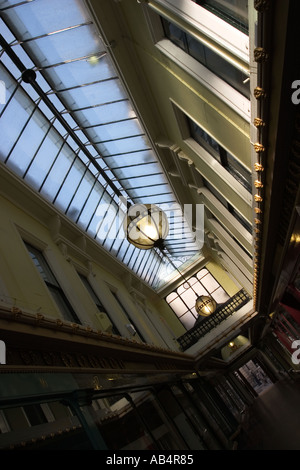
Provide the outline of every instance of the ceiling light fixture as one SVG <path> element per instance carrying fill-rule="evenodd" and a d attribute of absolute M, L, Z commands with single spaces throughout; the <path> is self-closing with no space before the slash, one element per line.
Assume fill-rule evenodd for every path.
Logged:
<path fill-rule="evenodd" d="M 174 264 L 168 255 L 166 248 L 164 243 L 169 231 L 169 224 L 168 219 L 164 211 L 155 205 L 149 204 L 136 204 L 128 207 L 127 214 L 124 221 L 124 229 L 127 239 L 131 244 L 140 249 L 145 250 L 156 248 L 161 252 L 162 256 L 165 256 L 175 269 L 196 295 L 195 309 L 199 316 L 209 316 L 215 311 L 217 306 L 216 302 L 211 296 L 203 295 L 199 296 L 193 287 Z"/>
<path fill-rule="evenodd" d="M 164 211 L 161 210 L 158 206 L 149 204 L 136 204 L 129 207 L 124 222 L 124 227 L 127 239 L 133 245 L 140 249 L 147 250 L 155 247 L 163 249 L 163 243 L 169 232 L 169 226 L 168 219 Z"/>

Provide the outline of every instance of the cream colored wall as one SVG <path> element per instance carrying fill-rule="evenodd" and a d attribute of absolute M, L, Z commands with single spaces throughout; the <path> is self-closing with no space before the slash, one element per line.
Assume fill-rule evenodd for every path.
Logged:
<path fill-rule="evenodd" d="M 154 294 L 153 299 L 148 299 L 146 294 L 136 296 L 133 289 L 120 279 L 126 279 L 124 273 L 118 276 L 111 273 L 109 267 L 114 265 L 113 260 L 107 261 L 107 254 L 103 255 L 100 248 L 95 256 L 93 251 L 94 260 L 87 252 L 85 256 L 78 249 L 78 257 L 74 248 L 74 238 L 78 237 L 78 229 L 74 229 L 71 240 L 53 234 L 52 224 L 44 222 L 51 219 L 51 214 L 45 216 L 45 220 L 37 220 L 36 215 L 27 213 L 6 197 L 0 197 L 0 210 L 2 215 L 0 225 L 0 260 L 1 264 L 0 289 L 0 301 L 4 306 L 15 307 L 34 313 L 40 312 L 45 316 L 52 318 L 62 318 L 61 314 L 32 260 L 22 240 L 31 244 L 42 251 L 56 278 L 81 322 L 95 329 L 105 330 L 108 321 L 99 320 L 97 307 L 79 278 L 78 271 L 87 276 L 90 283 L 123 337 L 132 338 L 127 326 L 131 322 L 126 315 L 112 294 L 111 289 L 117 294 L 126 311 L 142 334 L 144 338 L 148 343 L 173 349 L 177 348 L 174 335 L 178 336 L 185 331 L 164 301 Z M 22 195 L 22 202 L 26 206 L 27 191 L 24 186 L 20 191 Z M 39 207 L 45 206 L 44 215 L 49 211 L 49 207 L 37 197 Z M 33 213 L 37 209 L 32 205 Z"/>

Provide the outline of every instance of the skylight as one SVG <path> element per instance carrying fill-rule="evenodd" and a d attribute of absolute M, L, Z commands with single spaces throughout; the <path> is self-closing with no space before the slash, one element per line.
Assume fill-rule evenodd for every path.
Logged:
<path fill-rule="evenodd" d="M 130 245 L 124 237 L 123 222 L 125 206 L 122 202 L 137 203 L 153 203 L 164 209 L 169 216 L 170 230 L 166 246 L 177 266 L 199 252 L 199 247 L 176 199 L 155 153 L 115 69 L 106 48 L 82 3 L 75 0 L 40 0 L 18 2 L 11 0 L 0 0 L 1 16 L 1 58 L 0 79 L 5 85 L 5 101 L 0 106 L 1 161 L 49 202 L 73 221 L 87 234 L 154 288 L 158 285 L 161 260 L 160 254 L 154 251 L 144 253 Z M 26 70 L 34 70 L 37 78 L 31 83 L 25 83 Z"/>

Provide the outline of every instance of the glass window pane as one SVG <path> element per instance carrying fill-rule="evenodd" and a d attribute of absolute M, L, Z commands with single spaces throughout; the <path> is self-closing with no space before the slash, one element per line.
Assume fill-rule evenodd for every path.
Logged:
<path fill-rule="evenodd" d="M 70 308 L 65 298 L 62 294 L 61 291 L 51 286 L 48 286 L 49 290 L 51 293 L 64 319 L 71 322 L 80 323 L 78 319 L 73 313 Z"/>
<path fill-rule="evenodd" d="M 197 296 L 191 288 L 189 289 L 188 289 L 184 292 L 181 295 L 182 300 L 183 300 L 189 309 L 191 309 L 195 304 L 197 297 Z"/>
<path fill-rule="evenodd" d="M 60 93 L 60 95 L 64 100 L 70 110 L 88 107 L 88 106 L 92 106 L 95 104 L 103 104 L 109 101 L 115 101 L 123 99 L 124 95 L 119 83 L 118 79 L 92 84 L 87 86 Z"/>
<path fill-rule="evenodd" d="M 47 133 L 44 139 L 37 152 L 34 159 L 31 163 L 25 176 L 25 181 L 29 182 L 37 191 L 40 187 L 42 182 L 46 176 L 49 171 L 54 160 L 57 156 L 62 145 L 63 141 L 62 139 L 55 129 L 52 126 Z"/>
<path fill-rule="evenodd" d="M 72 164 L 75 157 L 71 149 L 65 144 L 62 149 L 55 161 L 48 176 L 47 177 L 41 189 L 41 193 L 47 198 L 53 201 L 69 169 Z"/>
<path fill-rule="evenodd" d="M 162 17 L 162 22 L 165 32 L 166 36 L 174 43 L 179 47 L 184 50 L 186 50 L 186 36 L 184 32 L 179 28 L 175 25 L 163 18 Z"/>
<path fill-rule="evenodd" d="M 67 63 L 49 69 L 49 73 L 56 89 L 59 91 L 72 87 L 77 87 L 83 85 L 108 79 L 115 76 L 115 72 L 108 58 L 102 55 L 100 59 L 96 62 L 91 63 L 88 59 L 85 59 Z M 98 101 L 93 104 L 97 105 Z M 99 56 L 100 58 L 101 52 Z"/>
<path fill-rule="evenodd" d="M 19 89 L 14 95 L 14 98 L 6 108 L 0 120 L 1 149 L 2 158 L 4 159 L 8 156 L 19 136 L 34 108 L 33 104 L 23 91 Z M 18 164 L 14 163 L 13 167 L 18 168 Z M 13 121 L 14 125 L 10 125 Z"/>
<path fill-rule="evenodd" d="M 207 275 L 201 278 L 201 282 L 209 292 L 211 292 L 218 288 L 219 284 L 211 274 L 207 274 Z"/>
<path fill-rule="evenodd" d="M 191 329 L 195 325 L 196 319 L 192 314 L 193 313 L 187 313 L 180 317 L 180 320 L 187 330 Z"/>
<path fill-rule="evenodd" d="M 52 0 L 49 4 L 49 0 L 40 0 L 37 2 L 28 2 L 21 5 L 16 9 L 7 10 L 6 13 L 11 21 L 17 26 L 20 35 L 20 39 L 27 39 L 33 36 L 37 36 L 66 28 L 72 25 L 77 25 L 87 20 L 89 18 L 83 18 L 84 11 L 76 7 L 73 0 L 64 0 L 63 4 L 60 0 Z M 8 3 L 20 3 L 20 1 L 13 2 L 11 1 Z M 4 5 L 9 2 L 2 2 Z M 65 14 L 66 10 L 69 14 Z M 75 3 L 80 3 L 76 1 Z"/>
<path fill-rule="evenodd" d="M 248 0 L 195 0 L 198 4 L 202 6 L 218 16 L 222 19 L 246 34 L 248 33 Z"/>
<path fill-rule="evenodd" d="M 187 311 L 187 307 L 179 297 L 175 298 L 170 304 L 170 307 L 173 309 L 177 316 L 181 316 L 182 315 Z"/>

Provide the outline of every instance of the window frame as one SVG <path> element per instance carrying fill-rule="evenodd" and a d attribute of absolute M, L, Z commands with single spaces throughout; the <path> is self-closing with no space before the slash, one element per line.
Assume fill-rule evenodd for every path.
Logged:
<path fill-rule="evenodd" d="M 182 18 L 190 28 L 194 28 L 202 32 L 210 41 L 220 45 L 246 64 L 249 64 L 249 37 L 245 34 L 203 7 L 190 0 L 156 0 L 149 5 L 148 9 L 159 14 L 164 14 L 169 17 L 173 16 Z"/>
<path fill-rule="evenodd" d="M 78 275 L 81 280 L 82 283 L 95 304 L 99 312 L 104 312 L 107 316 L 109 320 L 112 325 L 112 334 L 114 334 L 118 336 L 122 336 L 118 328 L 115 323 L 112 319 L 107 310 L 104 306 L 101 300 L 89 280 L 87 276 L 81 272 L 77 271 Z"/>
<path fill-rule="evenodd" d="M 250 81 L 249 84 L 249 89 L 247 95 L 236 87 L 237 80 L 230 77 L 232 73 L 228 74 L 228 72 L 222 76 L 218 71 L 220 69 L 226 69 L 231 66 L 231 70 L 235 73 L 243 73 L 244 77 L 243 84 L 247 80 L 249 80 L 249 72 L 238 66 L 230 60 L 229 61 L 227 56 L 211 47 L 206 41 L 194 35 L 190 32 L 185 30 L 174 21 L 172 21 L 162 16 L 161 19 L 165 37 L 173 43 L 173 44 L 199 63 L 207 70 L 215 76 L 217 77 L 247 99 L 250 100 Z M 176 41 L 176 37 L 172 39 L 171 27 L 175 27 L 177 33 L 180 32 L 183 37 L 181 41 Z M 202 53 L 197 58 L 194 54 L 195 47 L 190 45 L 195 41 L 198 47 L 199 51 L 202 49 Z M 217 68 L 215 63 L 211 64 L 212 58 L 214 63 L 217 61 Z M 221 61 L 221 67 L 220 65 L 218 61 Z"/>
<path fill-rule="evenodd" d="M 246 168 L 235 156 L 221 145 L 212 135 L 207 132 L 197 123 L 186 115 L 187 122 L 190 133 L 191 138 L 211 155 L 234 179 L 238 181 L 240 185 L 244 187 L 252 195 L 252 178 L 251 171 Z M 206 139 L 201 136 L 197 139 L 194 132 L 193 133 L 192 125 L 196 126 L 196 127 L 210 139 L 212 139 L 218 148 L 213 147 Z M 229 163 L 228 159 L 232 159 L 234 163 L 241 167 L 244 167 L 245 172 L 248 172 L 249 182 L 245 176 L 241 173 Z"/>
<path fill-rule="evenodd" d="M 190 150 L 194 153 L 207 165 L 216 172 L 221 179 L 250 207 L 252 207 L 252 191 L 250 192 L 240 183 L 236 179 L 217 159 L 213 157 L 209 151 L 205 147 L 201 145 L 191 136 L 188 121 L 190 120 L 200 127 L 198 123 L 173 100 L 170 99 L 174 113 L 181 136 L 184 142 Z M 220 145 L 213 135 L 212 138 Z M 209 135 L 210 135 L 203 127 L 202 129 Z M 228 151 L 234 158 L 236 158 L 232 153 Z M 237 159 L 241 165 L 243 164 Z"/>
<path fill-rule="evenodd" d="M 57 279 L 48 261 L 45 256 L 43 251 L 35 246 L 31 243 L 23 240 L 24 244 L 31 259 L 36 269 L 39 274 L 41 279 L 44 283 L 48 290 L 59 311 L 64 319 L 64 320 L 69 321 L 72 323 L 82 324 L 77 314 L 73 308 L 64 291 Z M 45 279 L 35 262 L 32 255 L 35 256 L 42 270 L 46 267 L 53 279 Z M 55 297 L 54 293 L 58 295 L 59 299 L 62 303 L 66 312 L 70 315 L 70 318 L 66 318 L 63 311 L 60 306 Z M 47 272 L 43 274 L 47 276 Z"/>
<path fill-rule="evenodd" d="M 202 266 L 194 275 L 190 276 L 165 296 L 165 300 L 168 305 L 172 310 L 178 319 L 184 327 L 188 331 L 193 327 L 199 318 L 201 319 L 200 315 L 196 317 L 192 311 L 193 309 L 188 307 L 187 303 L 178 291 L 183 288 L 185 284 L 189 284 L 192 279 L 196 278 L 201 286 L 209 294 L 202 294 L 205 295 L 212 295 L 217 289 L 221 288 L 229 299 L 230 297 L 224 288 L 217 280 L 214 275 L 210 272 L 207 266 Z M 169 302 L 167 298 L 173 294 L 175 294 L 185 305 L 187 309 L 180 317 L 172 307 L 171 304 L 175 299 L 175 298 Z M 209 290 L 200 280 L 203 279 L 209 274 L 218 285 L 215 289 Z M 195 321 L 194 325 L 189 328 L 185 325 L 181 319 L 185 314 L 189 314 L 194 317 Z M 208 272 L 201 277 L 202 278 L 197 277 L 201 271 L 205 270 Z M 193 287 L 187 287 L 183 293 L 187 291 Z"/>
<path fill-rule="evenodd" d="M 212 72 L 165 37 L 160 16 L 162 16 L 171 21 L 176 21 L 176 17 L 185 19 L 187 21 L 186 26 L 186 31 L 192 33 L 193 28 L 200 32 L 200 36 L 206 35 L 209 43 L 212 34 L 217 31 L 220 33 L 219 21 L 226 26 L 225 31 L 229 28 L 235 29 L 222 20 L 198 5 L 194 4 L 195 7 L 203 10 L 203 21 L 199 22 L 191 14 L 187 15 L 184 12 L 184 5 L 181 5 L 181 0 L 174 0 L 174 5 L 168 1 L 160 0 L 157 5 L 150 4 L 144 7 L 144 12 L 153 44 L 159 52 L 171 60 L 183 69 L 227 105 L 247 122 L 250 123 L 251 117 L 250 101 L 231 86 Z M 236 65 L 241 64 L 238 52 L 232 49 L 234 44 L 240 44 L 240 41 L 236 40 L 231 44 L 226 46 L 224 39 L 220 36 L 221 46 L 231 52 L 232 62 Z M 207 14 L 216 19 L 219 26 L 212 27 L 210 32 L 205 25 L 205 18 Z M 246 43 L 247 53 L 244 59 L 244 68 L 249 68 L 249 38 L 247 37 Z M 189 4 L 193 5 L 192 0 L 187 0 Z M 178 26 L 182 27 L 182 23 Z M 197 22 L 194 25 L 193 21 Z"/>

